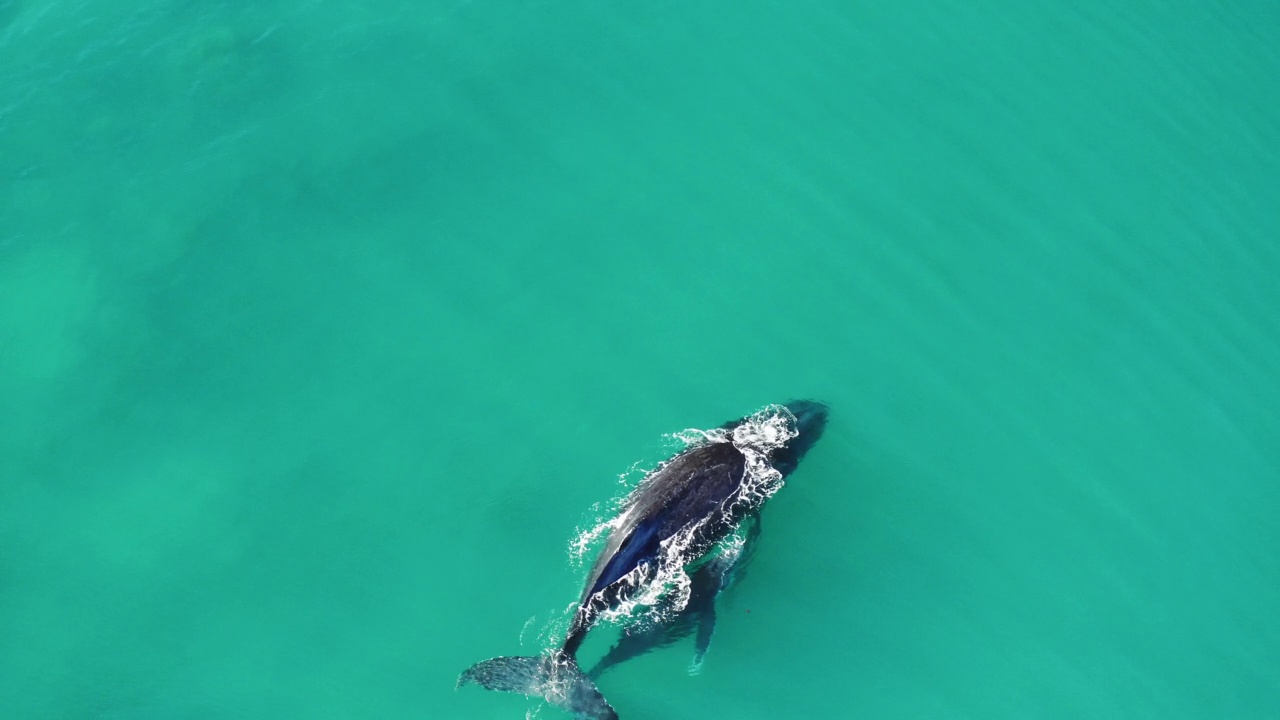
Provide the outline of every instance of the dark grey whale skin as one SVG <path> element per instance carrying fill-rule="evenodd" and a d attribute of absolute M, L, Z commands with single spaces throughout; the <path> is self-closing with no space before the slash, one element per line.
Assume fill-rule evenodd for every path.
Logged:
<path fill-rule="evenodd" d="M 693 523 L 699 523 L 688 544 L 688 557 L 699 558 L 739 525 L 745 516 L 757 509 L 733 502 L 744 478 L 747 458 L 731 443 L 723 442 L 697 446 L 677 455 L 642 481 L 619 513 L 623 521 L 610 532 L 588 576 L 562 648 L 549 655 L 534 657 L 508 656 L 492 658 L 471 666 L 459 678 L 458 687 L 474 682 L 490 689 L 544 697 L 549 680 L 563 691 L 548 699 L 582 720 L 615 720 L 618 716 L 588 676 L 578 667 L 576 652 L 602 612 L 619 604 L 628 587 L 621 579 L 639 566 L 656 561 L 663 542 Z M 795 416 L 797 436 L 771 454 L 770 464 L 786 478 L 823 434 L 828 416 L 828 407 L 816 401 L 792 401 L 785 406 Z M 731 431 L 747 418 L 728 422 L 722 427 Z"/>

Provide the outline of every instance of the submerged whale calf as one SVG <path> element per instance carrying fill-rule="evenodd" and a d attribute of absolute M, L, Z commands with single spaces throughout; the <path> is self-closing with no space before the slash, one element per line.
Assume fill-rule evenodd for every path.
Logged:
<path fill-rule="evenodd" d="M 612 647 L 586 674 L 594 680 L 611 668 L 654 649 L 668 646 L 696 632 L 694 657 L 690 667 L 690 673 L 699 672 L 709 648 L 716 622 L 716 603 L 722 594 L 741 578 L 752 555 L 760 533 L 759 515 L 755 512 L 740 523 L 748 528 L 740 541 L 722 552 L 711 551 L 707 560 L 689 571 L 689 591 L 683 609 L 660 608 L 657 621 L 626 628 Z"/>
<path fill-rule="evenodd" d="M 540 697 L 571 712 L 583 720 L 614 720 L 619 717 L 578 663 L 575 654 L 598 619 L 629 602 L 655 603 L 663 592 L 679 614 L 692 599 L 702 603 L 708 599 L 694 595 L 684 568 L 702 557 L 752 515 L 796 467 L 823 432 L 828 412 L 826 405 L 811 401 L 795 401 L 783 406 L 774 406 L 701 434 L 696 442 L 646 475 L 625 500 L 618 515 L 607 524 L 609 532 L 589 575 L 564 641 L 558 649 L 540 656 L 504 656 L 479 662 L 462 673 L 457 686 L 473 682 L 489 689 Z M 732 569 L 712 559 L 693 573 L 706 572 L 700 584 L 708 588 L 717 578 L 728 579 Z M 631 651 L 648 649 L 656 638 L 637 637 Z M 657 632 L 674 629 L 670 622 Z M 718 587 L 709 596 L 712 604 Z"/>

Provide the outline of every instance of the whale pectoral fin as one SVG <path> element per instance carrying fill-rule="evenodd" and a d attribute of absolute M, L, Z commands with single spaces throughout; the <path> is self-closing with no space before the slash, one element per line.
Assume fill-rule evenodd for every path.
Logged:
<path fill-rule="evenodd" d="M 699 615 L 695 646 L 695 653 L 689 668 L 690 674 L 696 674 L 700 671 L 709 647 L 715 629 L 716 613 L 714 605 L 710 605 Z"/>
<path fill-rule="evenodd" d="M 742 541 L 733 550 L 713 558 L 704 570 L 713 577 L 716 586 L 712 598 L 698 611 L 695 644 L 695 654 L 689 668 L 690 674 L 698 674 L 708 651 L 715 628 L 716 618 L 716 603 L 721 595 L 739 578 L 752 558 L 760 533 L 760 525 L 758 513 L 744 518 L 745 533 L 740 525 L 739 531 Z"/>
<path fill-rule="evenodd" d="M 745 572 L 746 567 L 754 556 L 761 532 L 761 522 L 759 513 L 754 513 L 743 520 L 742 526 L 746 526 L 746 534 L 740 551 L 730 571 L 728 583 L 722 584 L 722 589 Z"/>

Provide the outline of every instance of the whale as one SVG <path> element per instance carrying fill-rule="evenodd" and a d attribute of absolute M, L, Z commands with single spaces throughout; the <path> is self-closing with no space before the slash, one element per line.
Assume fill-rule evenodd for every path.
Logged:
<path fill-rule="evenodd" d="M 696 620 L 703 655 L 714 623 L 714 599 L 732 578 L 743 553 L 715 553 L 721 543 L 748 522 L 747 540 L 753 539 L 752 529 L 764 502 L 777 491 L 824 432 L 830 410 L 823 402 L 799 400 L 765 408 L 710 430 L 691 433 L 687 447 L 643 476 L 611 519 L 600 550 L 585 581 L 563 641 L 557 647 L 537 656 L 499 656 L 476 663 L 459 675 L 457 688 L 474 683 L 491 690 L 539 697 L 583 720 L 617 720 L 618 714 L 597 687 L 592 675 L 681 634 Z M 634 603 L 663 603 L 675 606 L 665 622 L 620 640 L 611 662 L 608 655 L 587 674 L 579 665 L 576 654 L 587 636 L 603 617 L 618 618 L 616 613 Z"/>

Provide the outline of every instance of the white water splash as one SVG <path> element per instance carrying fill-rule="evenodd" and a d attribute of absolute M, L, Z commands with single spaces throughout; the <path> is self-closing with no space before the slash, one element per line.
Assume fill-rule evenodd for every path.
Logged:
<path fill-rule="evenodd" d="M 712 552 L 723 561 L 732 565 L 736 563 L 746 547 L 747 542 L 747 538 L 740 527 L 720 541 L 717 546 Z"/>
<path fill-rule="evenodd" d="M 583 566 L 592 549 L 612 531 L 621 526 L 626 516 L 623 512 L 630 494 L 643 480 L 663 465 L 653 470 L 645 470 L 640 460 L 631 465 L 629 469 L 618 476 L 618 483 L 628 490 L 611 500 L 593 505 L 590 512 L 594 517 L 591 525 L 586 527 L 580 525 L 568 545 L 570 559 L 575 566 L 579 567 Z"/>
<path fill-rule="evenodd" d="M 744 503 L 751 509 L 757 508 L 783 486 L 782 474 L 769 463 L 770 455 L 798 435 L 797 422 L 791 411 L 781 405 L 771 405 L 753 415 L 734 429 L 732 442 L 746 457 L 746 470 L 741 488 L 731 504 Z"/>
<path fill-rule="evenodd" d="M 528 619 L 523 626 L 519 635 L 518 641 L 522 647 L 525 643 L 525 636 L 528 631 L 530 626 L 536 621 L 537 617 L 535 614 Z"/>
<path fill-rule="evenodd" d="M 616 514 L 606 521 L 598 517 L 594 526 L 578 532 L 569 544 L 569 555 L 574 564 L 580 566 L 590 549 L 594 546 L 610 532 L 620 526 L 624 516 L 620 514 Z"/>

